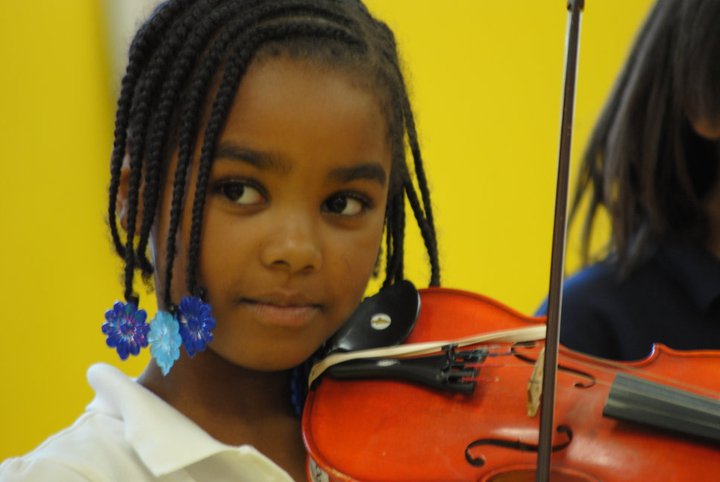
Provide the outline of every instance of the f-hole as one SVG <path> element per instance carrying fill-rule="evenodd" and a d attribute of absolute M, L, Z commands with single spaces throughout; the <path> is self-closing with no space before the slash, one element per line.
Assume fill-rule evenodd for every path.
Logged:
<path fill-rule="evenodd" d="M 595 377 L 589 373 L 573 368 L 568 367 L 562 364 L 558 364 L 558 370 L 576 375 L 580 378 L 585 380 L 584 383 L 580 381 L 575 382 L 573 386 L 580 389 L 586 389 L 595 385 L 596 381 Z M 534 365 L 538 359 L 521 353 L 520 354 L 519 348 L 525 348 L 527 349 L 536 347 L 536 342 L 520 342 L 512 345 L 511 350 L 511 354 L 520 360 Z"/>

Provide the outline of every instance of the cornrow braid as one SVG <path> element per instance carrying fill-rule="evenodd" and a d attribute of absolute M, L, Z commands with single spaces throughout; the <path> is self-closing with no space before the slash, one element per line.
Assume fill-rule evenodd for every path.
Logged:
<path fill-rule="evenodd" d="M 133 282 L 136 260 L 138 260 L 142 270 L 149 276 L 152 269 L 144 251 L 135 250 L 136 223 L 139 209 L 141 178 L 144 170 L 145 174 L 144 199 L 151 199 L 158 183 L 153 180 L 156 175 L 157 168 L 147 161 L 144 147 L 147 137 L 147 129 L 151 113 L 150 99 L 156 96 L 160 87 L 159 82 L 166 70 L 171 57 L 176 53 L 189 33 L 203 7 L 215 4 L 219 0 L 203 0 L 192 6 L 187 14 L 173 21 L 169 33 L 165 36 L 168 40 L 157 47 L 146 64 L 142 74 L 137 83 L 134 94 L 135 98 L 130 109 L 130 121 L 133 126 L 130 132 L 130 177 L 128 194 L 127 237 L 125 252 L 125 296 L 127 300 L 133 300 L 137 305 L 137 297 L 133 292 Z M 148 233 L 151 223 L 144 222 Z M 145 215 L 152 218 L 154 211 Z"/>
<path fill-rule="evenodd" d="M 181 116 L 178 145 L 178 163 L 176 167 L 170 213 L 170 223 L 167 242 L 164 299 L 166 306 L 171 306 L 171 287 L 173 275 L 173 264 L 176 248 L 175 239 L 179 227 L 184 198 L 185 183 L 187 172 L 195 147 L 195 143 L 199 121 L 197 112 L 205 98 L 205 92 L 215 70 L 220 62 L 227 45 L 235 37 L 235 26 L 239 30 L 248 21 L 242 18 L 238 21 L 231 22 L 228 27 L 220 32 L 216 41 L 209 49 L 203 64 L 192 80 Z M 226 8 L 211 13 L 220 12 L 220 19 L 224 18 Z M 215 16 L 208 16 L 208 22 L 214 22 Z M 211 25 L 207 30 L 212 31 Z M 201 24 L 201 29 L 206 26 Z"/>
<path fill-rule="evenodd" d="M 157 172 L 163 152 L 163 147 L 169 135 L 168 123 L 180 93 L 181 84 L 186 78 L 192 67 L 195 59 L 201 51 L 203 45 L 214 32 L 214 28 L 228 15 L 232 13 L 232 8 L 225 5 L 216 6 L 219 0 L 212 0 L 197 4 L 187 16 L 183 26 L 187 28 L 196 27 L 190 34 L 181 51 L 177 56 L 162 87 L 162 92 L 157 109 L 153 115 L 147 135 L 149 139 L 146 156 L 147 162 L 147 176 L 152 182 L 144 191 L 143 204 L 151 206 L 156 204 L 159 191 L 160 179 Z M 146 259 L 145 254 L 155 212 L 143 217 L 143 223 L 137 250 L 139 256 L 143 256 L 141 262 Z M 142 266 L 144 275 L 149 276 L 154 268 L 148 263 Z M 174 54 L 176 49 L 165 49 L 165 57 Z M 210 15 L 205 13 L 210 6 Z"/>
<path fill-rule="evenodd" d="M 168 131 L 165 127 L 168 123 L 179 94 L 181 81 L 192 68 L 192 53 L 199 49 L 204 38 L 191 29 L 201 21 L 204 9 L 215 6 L 219 0 L 206 0 L 198 3 L 180 21 L 177 34 L 173 36 L 173 40 L 160 47 L 153 58 L 161 66 L 165 65 L 172 57 L 176 55 L 165 81 L 161 86 L 159 101 L 151 116 L 147 133 L 147 146 L 144 154 L 147 182 L 143 191 L 143 205 L 152 206 L 157 202 L 160 180 L 159 171 L 164 144 L 168 136 Z M 138 257 L 143 275 L 146 279 L 152 274 L 154 268 L 147 258 L 146 253 L 150 232 L 156 212 L 144 212 L 136 253 Z M 156 70 L 156 77 L 149 82 L 157 83 L 167 70 L 161 67 Z M 183 50 L 178 54 L 181 46 Z M 147 66 L 152 71 L 153 67 Z"/>
<path fill-rule="evenodd" d="M 113 243 L 125 262 L 125 297 L 130 301 L 138 301 L 132 291 L 134 270 L 138 267 L 145 278 L 155 269 L 147 255 L 147 248 L 164 186 L 163 177 L 172 172 L 167 163 L 175 151 L 177 155 L 171 195 L 162 294 L 166 309 L 173 309 L 171 290 L 177 246 L 176 242 L 188 189 L 188 172 L 194 162 L 198 162 L 195 182 L 187 257 L 187 289 L 193 295 L 203 294 L 197 281 L 201 234 L 207 187 L 217 144 L 237 91 L 249 66 L 259 55 L 283 53 L 317 60 L 344 68 L 356 68 L 371 81 L 387 117 L 393 160 L 386 220 L 385 284 L 403 278 L 405 203 L 407 198 L 422 235 L 431 264 L 431 285 L 439 284 L 439 267 L 436 237 L 429 193 L 413 116 L 392 33 L 385 24 L 374 19 L 362 3 L 355 0 L 170 0 L 159 7 L 139 32 L 130 49 L 130 57 L 118 104 L 111 168 L 108 210 Z M 126 220 L 126 239 L 123 244 L 118 231 L 116 207 L 125 151 L 130 154 Z M 406 144 L 413 157 L 413 180 L 405 163 Z M 206 114 L 208 119 L 200 138 L 200 124 Z M 195 160 L 195 149 L 202 138 L 199 158 Z M 140 229 L 136 232 L 140 206 L 142 210 Z M 208 93 L 215 89 L 216 81 L 220 84 L 211 100 Z"/>
<path fill-rule="evenodd" d="M 126 72 L 121 83 L 121 88 L 116 111 L 113 148 L 111 156 L 111 178 L 109 190 L 108 221 L 115 250 L 120 256 L 124 256 L 125 249 L 121 240 L 117 224 L 117 199 L 119 188 L 121 170 L 125 153 L 129 120 L 133 94 L 137 80 L 140 75 L 152 44 L 156 42 L 159 35 L 164 32 L 168 22 L 172 20 L 179 10 L 185 8 L 189 1 L 178 1 L 171 4 L 163 4 L 156 10 L 153 22 L 148 22 L 141 27 L 131 44 Z"/>

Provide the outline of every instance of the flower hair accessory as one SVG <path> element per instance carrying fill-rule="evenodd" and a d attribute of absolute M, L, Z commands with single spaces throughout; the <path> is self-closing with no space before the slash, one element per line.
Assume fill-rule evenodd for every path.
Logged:
<path fill-rule="evenodd" d="M 127 359 L 130 354 L 134 355 L 138 355 L 141 349 L 148 345 L 147 337 L 149 326 L 145 321 L 147 316 L 145 310 L 138 309 L 136 304 L 131 302 L 125 303 L 118 301 L 113 305 L 112 309 L 107 310 L 105 314 L 105 321 L 102 326 L 102 332 L 107 335 L 106 344 L 112 348 L 116 348 L 118 354 L 122 360 Z"/>
<path fill-rule="evenodd" d="M 181 301 L 178 308 L 179 331 L 182 339 L 182 342 L 189 356 L 193 357 L 195 353 L 203 351 L 207 345 L 213 338 L 212 332 L 216 325 L 216 320 L 212 317 L 210 305 L 197 296 L 186 296 Z"/>
<path fill-rule="evenodd" d="M 159 311 L 151 322 L 148 336 L 148 340 L 151 345 L 150 349 L 151 353 L 157 364 L 161 368 L 163 375 L 167 375 L 174 363 L 180 356 L 180 348 L 182 341 L 179 331 L 179 324 L 177 320 L 171 313 L 164 311 Z"/>

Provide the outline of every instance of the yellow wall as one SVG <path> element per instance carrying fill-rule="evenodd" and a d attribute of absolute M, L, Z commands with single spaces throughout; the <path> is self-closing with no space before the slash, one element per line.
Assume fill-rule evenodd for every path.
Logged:
<path fill-rule="evenodd" d="M 130 374 L 137 374 L 147 361 L 146 354 L 122 365 L 113 351 L 106 348 L 100 329 L 104 311 L 120 296 L 119 265 L 112 255 L 104 224 L 106 167 L 111 140 L 113 106 L 99 0 L 0 1 L 0 233 L 0 381 L 0 459 L 27 451 L 53 432 L 72 422 L 92 396 L 84 372 L 92 362 L 105 361 L 122 367 Z M 369 6 L 396 30 L 406 63 L 434 197 L 444 271 L 444 285 L 482 292 L 526 312 L 532 312 L 547 290 L 566 16 L 563 0 L 504 2 L 485 0 L 368 0 Z M 574 144 L 576 159 L 636 29 L 651 0 L 588 0 L 583 23 Z M 411 276 L 421 285 L 427 276 L 417 259 L 420 249 L 416 240 L 408 250 Z M 571 245 L 568 261 L 575 267 L 577 258 Z"/>

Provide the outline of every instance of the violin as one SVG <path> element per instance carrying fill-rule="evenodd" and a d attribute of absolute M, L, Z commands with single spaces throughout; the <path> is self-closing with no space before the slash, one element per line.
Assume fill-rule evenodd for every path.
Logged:
<path fill-rule="evenodd" d="M 440 354 L 406 359 L 411 373 L 427 359 L 426 368 L 437 371 L 437 359 L 446 359 L 445 390 L 438 388 L 444 382 L 422 383 L 422 375 L 409 382 L 381 377 L 369 378 L 371 370 L 358 371 L 359 381 L 322 376 L 308 395 L 301 424 L 309 457 L 308 480 L 329 482 L 350 481 L 411 481 L 415 482 L 486 481 L 535 481 L 539 417 L 528 414 L 528 384 L 533 384 L 544 341 L 529 342 L 492 342 L 438 350 Z M 720 472 L 720 394 L 717 390 L 720 370 L 720 351 L 677 351 L 658 344 L 649 358 L 634 362 L 615 362 L 588 356 L 559 346 L 550 480 L 566 482 L 648 480 L 680 481 L 703 480 Z M 446 288 L 420 289 L 420 313 L 405 345 L 512 329 L 544 327 L 545 318 L 527 317 L 498 302 L 477 294 Z M 390 365 L 385 358 L 373 359 L 376 366 Z"/>

